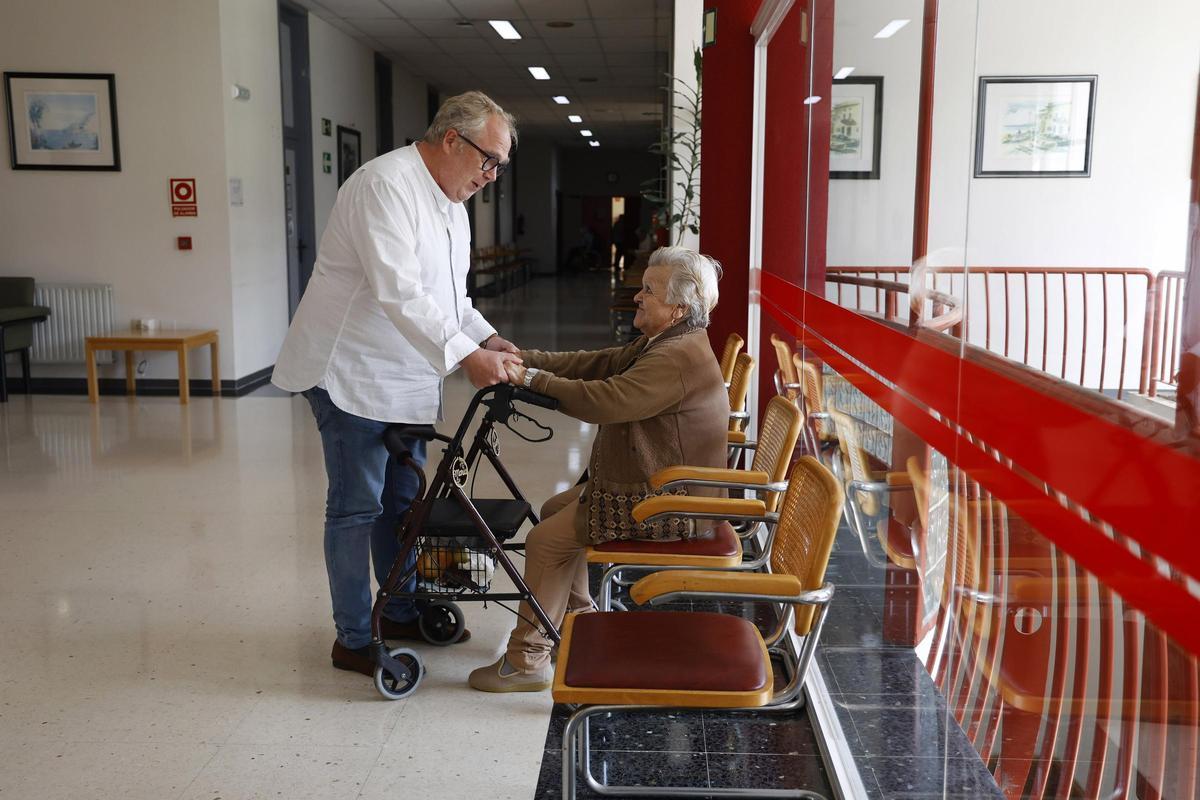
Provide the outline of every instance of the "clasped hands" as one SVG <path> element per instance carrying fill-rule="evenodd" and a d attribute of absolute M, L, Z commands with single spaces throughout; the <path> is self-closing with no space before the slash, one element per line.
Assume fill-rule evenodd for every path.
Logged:
<path fill-rule="evenodd" d="M 479 349 L 475 350 L 460 362 L 473 386 L 482 388 L 499 383 L 511 382 L 519 385 L 523 382 L 525 370 L 517 347 L 509 341 L 498 335 L 493 335 L 486 340 Z"/>

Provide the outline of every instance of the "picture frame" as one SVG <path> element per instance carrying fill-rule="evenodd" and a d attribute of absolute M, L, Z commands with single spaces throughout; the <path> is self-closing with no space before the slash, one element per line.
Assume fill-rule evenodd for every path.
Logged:
<path fill-rule="evenodd" d="M 16 170 L 120 171 L 121 167 L 114 73 L 97 73 L 3 72 L 11 167 Z"/>
<path fill-rule="evenodd" d="M 855 76 L 833 81 L 831 95 L 830 158 L 829 179 L 879 180 L 880 176 L 883 102 L 883 76 Z"/>
<path fill-rule="evenodd" d="M 361 133 L 353 128 L 337 125 L 338 184 L 339 186 L 362 165 L 361 139 Z"/>
<path fill-rule="evenodd" d="M 979 80 L 974 177 L 1090 177 L 1097 75 L 1069 75 L 1065 76 L 983 76 Z"/>

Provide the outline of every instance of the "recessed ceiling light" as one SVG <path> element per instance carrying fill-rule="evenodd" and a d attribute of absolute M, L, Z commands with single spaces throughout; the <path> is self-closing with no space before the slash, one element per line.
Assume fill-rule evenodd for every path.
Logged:
<path fill-rule="evenodd" d="M 594 83 L 598 82 L 598 78 L 594 77 L 582 77 L 577 80 L 582 83 Z"/>
<path fill-rule="evenodd" d="M 573 123 L 582 123 L 582 117 L 579 115 L 569 115 L 568 120 Z"/>
<path fill-rule="evenodd" d="M 492 26 L 502 39 L 509 40 L 517 40 L 522 38 L 521 34 L 516 30 L 512 23 L 506 20 L 488 20 L 489 24 Z"/>
<path fill-rule="evenodd" d="M 571 21 L 563 20 L 557 20 L 553 21 L 548 21 L 545 26 L 552 28 L 560 28 L 562 29 L 574 27 L 575 23 Z"/>
<path fill-rule="evenodd" d="M 593 135 L 592 131 L 587 129 L 580 130 L 580 134 L 585 137 L 590 137 Z"/>
<path fill-rule="evenodd" d="M 844 79 L 850 75 L 855 69 L 855 67 L 842 67 L 834 76 L 834 80 L 840 80 Z"/>
<path fill-rule="evenodd" d="M 815 96 L 815 95 L 804 98 L 806 99 L 802 102 L 806 105 L 812 105 L 818 103 L 822 100 L 822 96 Z"/>
<path fill-rule="evenodd" d="M 890 38 L 911 21 L 907 19 L 897 19 L 890 22 L 882 28 L 879 32 L 875 34 L 874 38 L 881 39 Z"/>
<path fill-rule="evenodd" d="M 588 143 L 592 147 L 599 147 L 600 143 L 595 140 L 593 140 Z"/>
<path fill-rule="evenodd" d="M 546 69 L 540 66 L 531 66 L 527 69 L 536 80 L 549 80 L 550 76 Z"/>
<path fill-rule="evenodd" d="M 455 22 L 455 25 L 459 27 L 472 27 L 473 23 L 469 20 L 464 18 L 465 19 L 460 19 Z"/>
<path fill-rule="evenodd" d="M 553 101 L 558 104 L 569 104 L 570 102 L 566 96 L 559 95 L 552 97 Z"/>

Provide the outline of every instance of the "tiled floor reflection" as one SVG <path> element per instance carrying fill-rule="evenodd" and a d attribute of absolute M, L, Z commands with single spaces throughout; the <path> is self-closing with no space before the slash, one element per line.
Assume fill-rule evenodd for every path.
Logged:
<path fill-rule="evenodd" d="M 886 645 L 882 634 L 884 622 L 884 571 L 868 563 L 857 539 L 844 528 L 839 533 L 826 577 L 838 585 L 817 656 L 841 723 L 846 745 L 853 756 L 869 796 L 883 800 L 931 800 L 941 798 L 1003 798 L 1002 792 L 960 728 L 913 649 Z"/>

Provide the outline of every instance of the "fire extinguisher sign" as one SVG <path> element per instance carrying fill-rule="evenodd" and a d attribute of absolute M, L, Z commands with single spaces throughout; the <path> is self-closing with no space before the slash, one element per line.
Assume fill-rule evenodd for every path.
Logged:
<path fill-rule="evenodd" d="M 196 188 L 194 178 L 171 178 L 170 183 L 170 201 L 173 217 L 197 217 Z"/>

